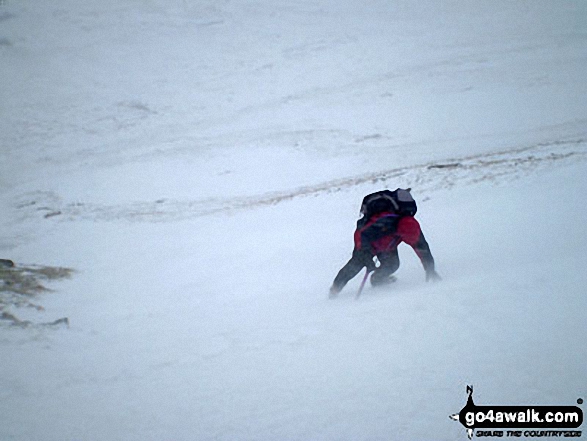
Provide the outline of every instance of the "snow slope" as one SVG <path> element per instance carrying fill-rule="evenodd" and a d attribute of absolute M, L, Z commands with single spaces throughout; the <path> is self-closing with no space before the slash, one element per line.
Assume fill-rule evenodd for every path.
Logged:
<path fill-rule="evenodd" d="M 46 311 L 10 310 L 24 318 L 41 323 L 68 316 L 69 329 L 0 327 L 0 440 L 312 440 L 465 439 L 463 427 L 447 418 L 465 405 L 465 385 L 474 383 L 476 403 L 570 405 L 586 395 L 585 301 L 587 232 L 585 207 L 587 142 L 585 86 L 587 6 L 581 1 L 404 2 L 176 1 L 58 2 L 11 1 L 0 3 L 0 150 L 1 256 L 18 262 L 72 267 L 76 275 L 39 299 Z M 353 280 L 335 302 L 326 298 L 333 276 L 350 255 L 353 229 L 362 195 L 384 187 L 411 186 L 419 202 L 419 217 L 444 281 L 428 286 L 414 254 L 403 246 L 398 281 L 390 290 L 367 289 L 358 301 L 353 300 L 360 278 Z"/>

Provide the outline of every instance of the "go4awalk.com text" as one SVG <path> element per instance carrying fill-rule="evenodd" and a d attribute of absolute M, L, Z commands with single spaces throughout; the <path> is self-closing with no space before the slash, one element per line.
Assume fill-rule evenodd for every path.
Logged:
<path fill-rule="evenodd" d="M 513 406 L 491 405 L 476 405 L 473 400 L 473 386 L 467 386 L 468 399 L 466 404 L 459 413 L 451 415 L 450 418 L 461 423 L 465 428 L 470 439 L 475 435 L 479 437 L 516 437 L 533 438 L 556 437 L 581 437 L 583 432 L 579 429 L 583 422 L 583 412 L 581 408 L 573 405 L 567 406 L 556 405 L 548 406 Z M 583 404 L 583 399 L 578 399 L 577 404 Z"/>

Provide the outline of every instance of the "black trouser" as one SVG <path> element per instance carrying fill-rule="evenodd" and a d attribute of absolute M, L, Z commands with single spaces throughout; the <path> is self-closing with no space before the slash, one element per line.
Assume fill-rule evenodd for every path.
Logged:
<path fill-rule="evenodd" d="M 360 272 L 363 267 L 373 265 L 372 256 L 364 252 L 354 250 L 351 258 L 338 273 L 334 280 L 333 286 L 340 290 L 353 278 Z M 390 282 L 390 276 L 398 269 L 400 264 L 397 248 L 394 250 L 377 254 L 380 265 L 373 273 L 371 277 L 371 282 L 373 286 L 383 285 Z"/>

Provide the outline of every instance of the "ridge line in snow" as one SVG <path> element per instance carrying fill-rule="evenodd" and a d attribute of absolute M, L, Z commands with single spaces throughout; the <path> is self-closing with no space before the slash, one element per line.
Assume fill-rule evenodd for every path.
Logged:
<path fill-rule="evenodd" d="M 269 192 L 257 195 L 227 198 L 214 198 L 187 200 L 164 199 L 113 205 L 80 202 L 67 204 L 53 192 L 35 192 L 22 195 L 15 201 L 14 206 L 24 217 L 43 217 L 47 219 L 72 221 L 81 220 L 108 221 L 124 220 L 135 222 L 170 222 L 273 205 L 297 198 L 332 193 L 363 185 L 386 185 L 393 180 L 393 186 L 414 187 L 420 195 L 440 189 L 498 179 L 514 179 L 546 166 L 587 159 L 587 137 L 540 143 L 488 153 L 465 156 L 458 158 L 449 158 L 445 161 L 412 165 L 326 181 L 318 184 L 301 186 L 290 190 Z"/>

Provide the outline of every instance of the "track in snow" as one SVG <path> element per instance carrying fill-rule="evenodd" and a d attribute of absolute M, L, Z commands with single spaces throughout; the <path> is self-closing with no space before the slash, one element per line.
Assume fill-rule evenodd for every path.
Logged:
<path fill-rule="evenodd" d="M 43 217 L 49 220 L 62 220 L 73 221 L 80 220 L 111 221 L 122 220 L 136 222 L 169 222 L 223 213 L 227 213 L 273 205 L 300 197 L 313 196 L 341 191 L 358 186 L 378 184 L 382 186 L 391 185 L 417 188 L 420 195 L 441 189 L 448 189 L 455 185 L 469 185 L 477 182 L 514 179 L 542 168 L 565 165 L 570 162 L 587 160 L 587 138 L 575 138 L 538 144 L 491 153 L 455 158 L 443 162 L 429 163 L 386 170 L 333 180 L 280 192 L 270 192 L 258 195 L 243 197 L 184 200 L 164 199 L 116 205 L 77 202 L 73 203 L 65 202 L 54 192 L 34 192 L 19 196 L 13 204 L 22 218 Z"/>

